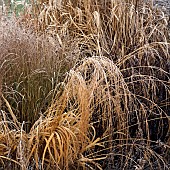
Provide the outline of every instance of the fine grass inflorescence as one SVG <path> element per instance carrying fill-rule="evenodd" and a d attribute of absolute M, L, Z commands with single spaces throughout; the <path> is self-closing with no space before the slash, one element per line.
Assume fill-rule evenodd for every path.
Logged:
<path fill-rule="evenodd" d="M 8 10 L 0 15 L 0 94 L 1 98 L 0 105 L 0 169 L 60 169 L 64 170 L 75 169 L 104 169 L 151 170 L 168 170 L 170 166 L 170 46 L 170 31 L 168 27 L 168 14 L 158 7 L 153 5 L 153 1 L 135 0 L 68 0 L 31 1 L 19 16 L 14 14 L 9 16 Z"/>

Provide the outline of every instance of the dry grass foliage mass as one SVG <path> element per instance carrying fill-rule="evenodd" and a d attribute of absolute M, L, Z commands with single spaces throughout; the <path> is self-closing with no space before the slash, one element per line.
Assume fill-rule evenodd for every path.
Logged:
<path fill-rule="evenodd" d="M 1 98 L 0 109 L 0 169 L 60 169 L 64 170 L 73 169 L 115 169 L 140 170 L 157 169 L 168 170 L 170 165 L 170 82 L 170 65 L 168 17 L 161 9 L 154 7 L 152 1 L 132 0 L 103 0 L 71 0 L 67 1 L 63 0 L 32 1 L 29 7 L 25 7 L 25 12 L 18 17 L 13 16 L 9 19 L 4 13 L 0 18 L 0 94 Z"/>

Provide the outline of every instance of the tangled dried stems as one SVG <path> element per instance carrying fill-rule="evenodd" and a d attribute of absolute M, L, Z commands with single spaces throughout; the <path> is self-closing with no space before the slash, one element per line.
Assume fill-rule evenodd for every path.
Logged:
<path fill-rule="evenodd" d="M 170 160 L 169 156 L 170 150 L 169 124 L 170 100 L 170 69 L 169 40 L 167 27 L 168 18 L 161 10 L 154 7 L 151 2 L 121 0 L 111 1 L 102 1 L 80 0 L 60 1 L 38 1 L 32 4 L 32 11 L 10 22 L 1 20 L 0 33 L 0 41 L 1 61 L 0 70 L 2 74 L 2 103 L 0 119 L 0 156 L 2 168 L 41 169 L 146 169 L 168 169 Z M 15 29 L 11 29 L 11 22 Z M 68 74 L 64 74 L 69 70 Z M 27 125 L 30 121 L 31 125 Z"/>

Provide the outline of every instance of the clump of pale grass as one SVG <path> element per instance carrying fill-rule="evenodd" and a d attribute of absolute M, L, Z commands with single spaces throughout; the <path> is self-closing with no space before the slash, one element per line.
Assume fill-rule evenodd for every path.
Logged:
<path fill-rule="evenodd" d="M 110 0 L 106 2 L 104 1 L 78 1 L 56 1 L 41 1 L 38 6 L 40 6 L 42 10 L 36 11 L 37 21 L 37 26 L 41 29 L 48 30 L 48 32 L 54 31 L 61 37 L 68 35 L 81 38 L 85 42 L 79 43 L 83 46 L 92 50 L 96 53 L 110 56 L 114 60 L 116 60 L 140 47 L 142 47 L 146 44 L 152 42 L 167 42 L 167 33 L 168 17 L 165 13 L 151 5 L 151 0 L 147 3 L 141 0 L 139 1 L 125 1 L 127 0 L 120 1 L 118 0 L 114 1 Z"/>

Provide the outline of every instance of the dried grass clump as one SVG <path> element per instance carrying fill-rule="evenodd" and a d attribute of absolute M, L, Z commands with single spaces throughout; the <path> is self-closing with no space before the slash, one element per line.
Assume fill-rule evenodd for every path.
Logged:
<path fill-rule="evenodd" d="M 133 101 L 131 101 L 131 96 L 129 91 L 123 78 L 121 73 L 114 63 L 110 60 L 106 58 L 94 57 L 85 60 L 79 65 L 72 70 L 71 70 L 66 84 L 63 92 L 58 101 L 57 98 L 55 102 L 52 106 L 52 110 L 50 114 L 54 114 L 59 112 L 63 112 L 69 110 L 76 110 L 76 115 L 80 115 L 81 120 L 80 118 L 79 122 L 81 131 L 87 133 L 88 128 L 90 121 L 94 128 L 95 128 L 96 138 L 101 138 L 103 147 L 96 147 L 93 152 L 89 154 L 95 161 L 98 157 L 99 161 L 101 156 L 105 156 L 107 159 L 107 154 L 113 151 L 114 144 L 112 139 L 116 138 L 120 139 L 117 144 L 123 145 L 127 141 L 122 139 L 128 139 L 128 118 L 131 108 Z"/>
<path fill-rule="evenodd" d="M 97 119 L 102 119 L 101 125 L 103 125 L 103 128 L 108 126 L 112 127 L 113 120 L 116 119 L 115 121 L 119 127 L 113 126 L 117 129 L 124 129 L 127 125 L 127 119 L 128 115 L 124 113 L 130 112 L 130 106 L 129 108 L 130 103 L 131 95 L 120 71 L 114 63 L 110 60 L 106 58 L 97 56 L 98 57 L 87 58 L 81 63 L 70 71 L 70 77 L 67 84 L 64 88 L 65 90 L 60 98 L 62 105 L 58 104 L 58 99 L 56 105 L 60 106 L 54 109 L 58 111 L 70 110 L 74 110 L 78 105 L 82 106 L 77 108 L 80 109 L 81 114 L 84 118 L 82 124 L 84 128 L 87 120 L 87 123 L 94 118 Z M 93 120 L 94 124 L 100 120 Z M 124 133 L 124 135 L 128 133 L 127 129 Z"/>
<path fill-rule="evenodd" d="M 80 0 L 72 1 L 73 0 L 67 1 L 64 0 L 60 1 L 53 0 L 51 1 L 40 1 L 37 5 L 31 4 L 37 9 L 35 9 L 37 18 L 33 20 L 35 20 L 37 29 L 46 31 L 50 34 L 52 32 L 58 34 L 62 41 L 63 37 L 68 36 L 80 38 L 80 44 L 83 49 L 89 49 L 89 53 L 92 55 L 107 55 L 115 61 L 119 60 L 124 56 L 137 49 L 144 46 L 146 44 L 154 42 L 167 42 L 168 33 L 167 30 L 168 20 L 168 16 L 158 8 L 154 7 L 151 1 L 146 2 L 142 0 L 138 1 L 137 0 L 131 1 L 127 0 L 119 1 L 120 0 L 112 1 L 113 0 L 105 1 L 94 1 L 88 0 L 78 1 Z M 40 8 L 36 8 L 37 6 Z"/>
<path fill-rule="evenodd" d="M 32 2 L 32 12 L 28 11 L 17 19 L 6 20 L 0 19 L 0 68 L 2 83 L 2 104 L 0 118 L 0 165 L 5 169 L 104 169 L 137 169 L 168 169 L 170 164 L 169 154 L 170 150 L 170 120 L 169 116 L 170 110 L 170 60 L 168 27 L 168 18 L 164 12 L 152 5 L 152 1 L 134 0 L 114 0 L 104 1 L 78 0 L 62 1 L 49 0 Z"/>

